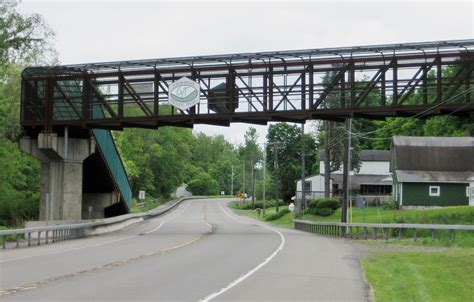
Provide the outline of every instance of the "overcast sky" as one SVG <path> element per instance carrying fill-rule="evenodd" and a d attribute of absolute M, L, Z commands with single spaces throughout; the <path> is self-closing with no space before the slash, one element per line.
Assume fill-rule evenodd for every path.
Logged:
<path fill-rule="evenodd" d="M 473 38 L 474 27 L 473 18 L 473 1 L 376 1 L 372 2 L 350 1 L 281 1 L 277 2 L 265 1 L 253 3 L 247 1 L 233 2 L 224 0 L 207 2 L 193 1 L 152 2 L 126 1 L 117 2 L 107 1 L 57 1 L 51 2 L 23 0 L 18 7 L 23 13 L 40 13 L 56 33 L 56 46 L 61 64 L 168 57 L 230 53 L 346 46 L 391 43 L 414 42 Z M 229 127 L 197 125 L 194 129 L 210 135 L 223 134 L 232 143 L 242 142 L 244 132 L 250 126 L 245 124 L 233 124 Z M 261 143 L 265 140 L 266 126 L 255 126 L 259 133 Z"/>

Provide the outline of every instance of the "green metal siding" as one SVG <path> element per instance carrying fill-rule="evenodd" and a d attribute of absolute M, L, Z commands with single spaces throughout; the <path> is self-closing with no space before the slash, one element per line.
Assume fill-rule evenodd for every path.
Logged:
<path fill-rule="evenodd" d="M 115 184 L 128 210 L 131 208 L 132 190 L 126 171 L 111 133 L 109 130 L 99 129 L 91 129 L 94 136 Z M 82 105 L 82 83 L 79 81 L 58 81 L 58 86 L 54 90 L 54 95 L 56 99 L 61 98 L 65 93 L 71 101 L 69 103 L 64 100 L 54 102 L 53 113 L 55 119 L 72 120 L 79 118 L 76 112 Z M 92 107 L 92 117 L 100 119 L 106 117 L 103 110 L 100 106 L 98 101 L 94 100 Z"/>
<path fill-rule="evenodd" d="M 468 197 L 466 195 L 466 187 L 470 185 L 467 183 L 403 183 L 403 195 L 402 206 L 448 206 L 469 205 Z M 440 196 L 429 196 L 429 186 L 440 186 Z"/>
<path fill-rule="evenodd" d="M 130 210 L 131 206 L 132 194 L 131 186 L 128 179 L 125 169 L 119 155 L 111 134 L 109 130 L 99 129 L 92 129 L 93 133 L 99 147 L 107 163 L 107 165 L 118 188 L 129 210 Z"/>
<path fill-rule="evenodd" d="M 131 208 L 132 194 L 132 190 L 126 171 L 115 144 L 111 133 L 109 130 L 101 129 L 92 129 L 93 134 L 103 156 L 106 161 L 107 165 L 112 176 L 129 211 Z M 94 118 L 100 118 L 105 116 L 99 106 L 93 106 L 92 114 Z"/>

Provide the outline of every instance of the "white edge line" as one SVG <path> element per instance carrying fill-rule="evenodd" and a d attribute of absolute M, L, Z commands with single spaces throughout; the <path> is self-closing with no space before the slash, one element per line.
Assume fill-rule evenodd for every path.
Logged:
<path fill-rule="evenodd" d="M 264 225 L 258 225 L 276 233 L 280 236 L 281 241 L 279 247 L 269 256 L 262 262 L 245 274 L 233 281 L 225 287 L 211 294 L 204 298 L 199 300 L 201 302 L 207 302 L 213 299 L 239 284 L 241 282 L 252 275 L 272 260 L 283 248 L 285 244 L 285 239 L 282 233 L 274 229 Z M 225 211 L 218 201 L 219 208 L 228 216 L 234 220 L 243 223 L 248 224 L 238 219 L 233 217 Z"/>
<path fill-rule="evenodd" d="M 53 252 L 44 254 L 27 256 L 15 258 L 4 260 L 0 260 L 0 263 L 4 263 L 9 262 L 22 260 L 32 258 L 59 254 L 69 252 L 80 250 L 88 248 L 97 247 L 118 242 L 135 238 L 139 236 L 140 235 L 133 235 L 127 237 L 109 241 L 104 242 L 91 245 L 74 248 L 63 250 Z M 145 234 L 149 234 L 157 231 L 167 222 L 171 220 L 176 218 L 186 211 L 186 210 L 191 202 L 189 202 L 185 207 L 179 214 L 174 216 L 171 218 L 160 223 L 160 225 L 154 229 L 150 231 L 143 233 Z"/>

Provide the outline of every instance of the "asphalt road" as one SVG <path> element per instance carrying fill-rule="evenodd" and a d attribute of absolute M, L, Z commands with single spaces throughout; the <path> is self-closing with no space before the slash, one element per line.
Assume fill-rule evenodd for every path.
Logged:
<path fill-rule="evenodd" d="M 322 237 L 289 229 L 277 228 L 246 217 L 236 215 L 226 205 L 226 200 L 208 199 L 197 199 L 183 202 L 180 206 L 167 214 L 110 234 L 30 248 L 12 249 L 0 252 L 0 301 L 219 301 L 367 301 L 367 292 L 353 247 L 347 241 Z"/>

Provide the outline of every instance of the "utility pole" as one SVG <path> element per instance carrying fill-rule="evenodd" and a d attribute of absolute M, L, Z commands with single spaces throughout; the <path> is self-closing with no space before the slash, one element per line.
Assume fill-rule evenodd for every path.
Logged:
<path fill-rule="evenodd" d="M 266 145 L 264 142 L 263 164 L 263 190 L 262 194 L 263 200 L 263 215 L 265 215 L 266 201 Z"/>
<path fill-rule="evenodd" d="M 343 204 L 341 222 L 347 222 L 347 217 L 348 205 L 350 196 L 349 194 L 350 190 L 349 183 L 350 163 L 351 133 L 351 118 L 347 118 L 345 124 L 347 134 L 345 137 L 344 149 L 343 170 Z M 345 234 L 345 228 L 343 228 L 342 234 Z"/>
<path fill-rule="evenodd" d="M 251 176 L 252 194 L 252 209 L 255 209 L 255 186 L 254 188 L 255 171 L 254 154 L 252 154 L 251 161 L 251 165 L 252 171 Z"/>
<path fill-rule="evenodd" d="M 243 166 L 243 171 L 242 175 L 243 179 L 243 186 L 242 184 L 243 188 L 242 187 L 243 192 L 241 193 L 245 194 L 245 159 L 244 159 L 242 164 Z"/>
<path fill-rule="evenodd" d="M 350 173 L 352 169 L 352 158 L 351 154 L 352 146 L 352 120 L 353 119 L 349 118 L 348 135 L 348 167 L 347 184 L 348 182 L 347 189 L 347 197 L 348 195 L 346 206 L 346 222 L 350 221 L 349 220 L 349 205 L 351 201 L 351 182 Z"/>
<path fill-rule="evenodd" d="M 279 212 L 279 188 L 280 184 L 279 176 L 278 157 L 277 143 L 275 142 L 273 142 L 273 146 L 275 159 L 274 164 L 275 171 L 276 185 L 275 200 L 276 198 L 276 212 Z"/>
<path fill-rule="evenodd" d="M 235 195 L 234 194 L 233 192 L 234 178 L 234 167 L 232 164 L 231 169 L 232 169 L 231 172 L 231 196 Z"/>
<path fill-rule="evenodd" d="M 254 210 L 255 209 L 255 205 L 256 195 L 255 197 L 256 191 L 256 172 L 255 163 L 253 166 L 253 180 L 252 180 L 253 182 L 252 187 L 253 185 L 252 200 L 252 204 L 253 202 L 252 206 Z"/>
<path fill-rule="evenodd" d="M 298 211 L 303 211 L 303 207 L 307 206 L 306 205 L 305 192 L 305 153 L 304 136 L 305 132 L 304 127 L 304 123 L 302 123 L 301 128 L 301 163 L 302 167 L 301 182 L 301 199 L 300 204 L 298 208 Z"/>
<path fill-rule="evenodd" d="M 332 197 L 332 189 L 330 185 L 330 180 L 331 170 L 330 166 L 331 150 L 331 138 L 330 140 L 331 135 L 332 123 L 334 122 L 324 121 L 325 129 L 325 133 L 324 162 L 324 197 L 327 198 Z"/>

